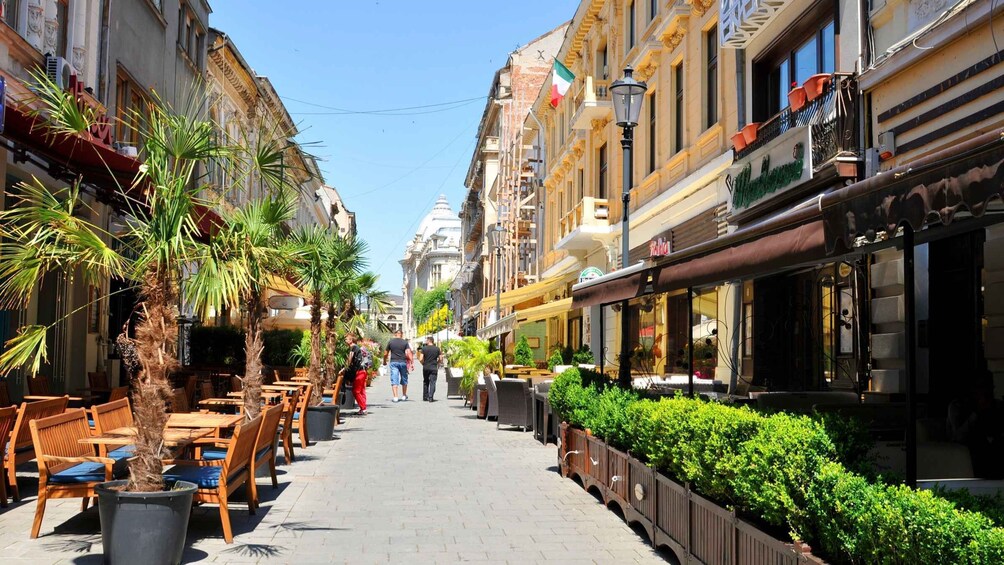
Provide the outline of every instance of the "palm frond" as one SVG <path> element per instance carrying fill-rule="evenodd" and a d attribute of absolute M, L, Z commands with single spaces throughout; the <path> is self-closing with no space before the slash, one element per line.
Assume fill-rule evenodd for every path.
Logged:
<path fill-rule="evenodd" d="M 35 98 L 39 104 L 38 108 L 31 111 L 32 116 L 40 117 L 45 129 L 49 132 L 71 135 L 87 132 L 96 122 L 97 114 L 94 108 L 78 102 L 70 91 L 60 87 L 48 77 L 42 68 L 29 70 L 34 86 Z"/>
<path fill-rule="evenodd" d="M 29 325 L 20 328 L 17 335 L 6 342 L 4 351 L 0 356 L 0 373 L 5 375 L 15 369 L 27 367 L 32 375 L 37 374 L 42 364 L 47 361 L 47 346 L 46 337 L 48 327 L 41 325 Z"/>

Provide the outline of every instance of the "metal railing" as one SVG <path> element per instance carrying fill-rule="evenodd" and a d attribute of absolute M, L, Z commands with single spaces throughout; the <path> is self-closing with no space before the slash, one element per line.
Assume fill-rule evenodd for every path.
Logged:
<path fill-rule="evenodd" d="M 812 135 L 812 162 L 815 169 L 842 153 L 858 154 L 856 130 L 856 119 L 857 81 L 853 74 L 836 73 L 827 91 L 814 100 L 807 102 L 803 107 L 796 111 L 786 108 L 758 126 L 756 139 L 743 149 L 735 152 L 736 160 L 745 158 L 755 151 L 770 144 L 786 132 L 799 127 L 810 127 Z"/>

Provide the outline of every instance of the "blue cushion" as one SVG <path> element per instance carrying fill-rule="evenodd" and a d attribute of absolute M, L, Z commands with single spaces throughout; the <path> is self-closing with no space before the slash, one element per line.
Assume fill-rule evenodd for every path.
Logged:
<path fill-rule="evenodd" d="M 33 450 L 33 443 L 29 443 L 15 450 L 15 453 L 21 453 Z M 8 454 L 10 445 L 8 441 L 4 446 L 4 454 Z"/>
<path fill-rule="evenodd" d="M 92 417 L 88 417 L 87 419 L 88 425 L 89 427 L 94 428 L 95 426 L 95 422 Z"/>
<path fill-rule="evenodd" d="M 264 456 L 268 454 L 271 449 L 272 445 L 267 445 L 256 452 L 255 457 L 256 461 L 260 459 Z"/>
<path fill-rule="evenodd" d="M 84 462 L 49 476 L 49 482 L 59 484 L 76 484 L 90 482 L 101 482 L 105 481 L 105 468 L 103 464 L 91 462 Z"/>
<path fill-rule="evenodd" d="M 294 421 L 298 421 L 300 418 L 300 413 L 299 411 L 295 411 L 293 415 L 293 419 Z"/>
<path fill-rule="evenodd" d="M 125 459 L 131 457 L 135 455 L 135 445 L 127 445 L 118 448 L 109 452 L 108 453 L 108 457 L 112 459 L 118 460 Z"/>
<path fill-rule="evenodd" d="M 166 481 L 175 481 L 179 480 L 191 482 L 197 485 L 198 488 L 205 489 L 213 489 L 218 488 L 220 475 L 222 470 L 222 466 L 201 466 L 177 465 L 163 475 Z"/>
<path fill-rule="evenodd" d="M 202 449 L 202 459 L 208 461 L 220 461 L 226 459 L 227 448 L 215 447 L 211 447 Z"/>
<path fill-rule="evenodd" d="M 322 403 L 325 404 L 332 404 L 333 400 L 332 396 L 323 396 L 322 399 Z"/>

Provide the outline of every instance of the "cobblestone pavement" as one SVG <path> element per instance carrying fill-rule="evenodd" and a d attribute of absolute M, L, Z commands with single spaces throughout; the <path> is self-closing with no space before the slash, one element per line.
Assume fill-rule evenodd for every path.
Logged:
<path fill-rule="evenodd" d="M 266 479 L 259 479 L 262 504 L 256 516 L 248 516 L 245 505 L 235 502 L 230 508 L 236 538 L 232 546 L 223 543 L 217 506 L 195 508 L 190 523 L 185 561 L 240 563 L 452 563 L 466 561 L 505 563 L 664 563 L 663 559 L 619 518 L 582 489 L 556 472 L 556 446 L 542 446 L 528 434 L 479 420 L 457 400 L 443 400 L 444 381 L 440 377 L 439 401 L 430 404 L 417 399 L 391 404 L 386 379 L 379 379 L 370 390 L 370 415 L 346 416 L 335 441 L 318 443 L 296 451 L 296 463 L 280 466 L 279 489 L 273 490 Z M 35 505 L 34 487 L 36 476 L 28 465 L 19 479 L 25 498 L 0 513 L 0 560 L 5 565 L 20 563 L 101 563 L 101 542 L 97 509 L 81 513 L 79 499 L 49 502 L 39 539 L 30 540 L 28 535 Z M 411 391 L 421 396 L 420 386 Z"/>

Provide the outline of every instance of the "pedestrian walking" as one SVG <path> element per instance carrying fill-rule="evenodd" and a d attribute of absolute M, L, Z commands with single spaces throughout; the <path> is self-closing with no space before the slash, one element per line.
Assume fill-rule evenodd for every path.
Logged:
<path fill-rule="evenodd" d="M 442 356 L 440 348 L 436 346 L 432 337 L 426 337 L 426 343 L 419 352 L 420 361 L 423 367 L 423 401 L 434 402 L 434 395 L 436 388 L 436 382 L 438 378 L 438 371 Z"/>
<path fill-rule="evenodd" d="M 367 415 L 367 399 L 366 393 L 367 377 L 367 370 L 365 358 L 369 355 L 356 342 L 356 337 L 352 334 L 347 334 L 345 338 L 346 343 L 349 347 L 349 354 L 345 365 L 340 372 L 346 373 L 349 378 L 353 379 L 353 392 L 356 403 L 359 407 L 358 415 Z"/>
<path fill-rule="evenodd" d="M 402 336 L 402 331 L 398 330 L 394 333 L 394 337 L 388 342 L 384 355 L 384 363 L 389 366 L 392 392 L 392 402 L 407 401 L 408 379 L 408 372 L 413 368 L 413 353 L 409 344 Z M 398 390 L 400 386 L 402 395 L 398 398 Z"/>

